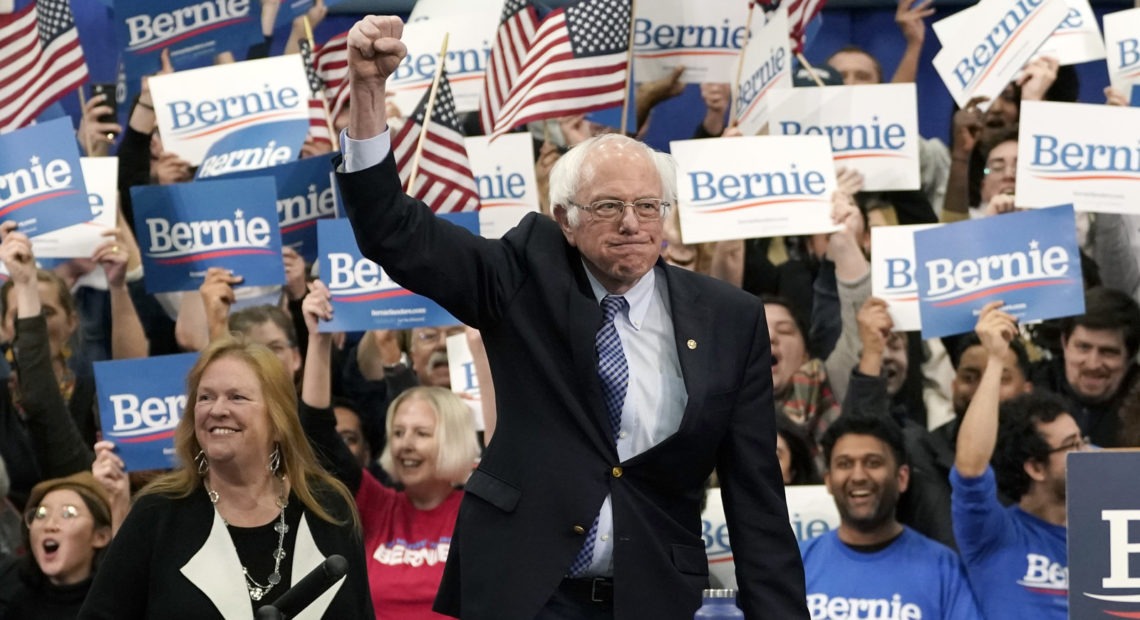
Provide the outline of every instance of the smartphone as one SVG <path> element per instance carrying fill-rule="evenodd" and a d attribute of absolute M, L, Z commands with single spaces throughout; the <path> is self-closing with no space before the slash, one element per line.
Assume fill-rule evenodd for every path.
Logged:
<path fill-rule="evenodd" d="M 98 105 L 110 107 L 112 111 L 99 117 L 97 120 L 101 123 L 113 123 L 117 122 L 116 84 L 112 83 L 96 83 L 91 86 L 92 97 L 102 94 L 105 95 L 105 100 Z"/>

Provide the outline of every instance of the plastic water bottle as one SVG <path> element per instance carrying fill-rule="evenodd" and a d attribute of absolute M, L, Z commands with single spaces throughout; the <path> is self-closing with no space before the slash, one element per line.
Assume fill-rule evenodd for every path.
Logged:
<path fill-rule="evenodd" d="M 694 620 L 719 620 L 742 619 L 746 616 L 736 605 L 736 591 L 732 589 L 704 589 L 703 594 L 703 604 L 694 615 Z"/>

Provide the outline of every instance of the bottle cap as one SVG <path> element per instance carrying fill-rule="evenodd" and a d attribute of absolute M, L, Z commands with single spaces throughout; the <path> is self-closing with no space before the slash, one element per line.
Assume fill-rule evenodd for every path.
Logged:
<path fill-rule="evenodd" d="M 703 589 L 703 598 L 731 599 L 735 599 L 736 593 L 735 589 Z"/>

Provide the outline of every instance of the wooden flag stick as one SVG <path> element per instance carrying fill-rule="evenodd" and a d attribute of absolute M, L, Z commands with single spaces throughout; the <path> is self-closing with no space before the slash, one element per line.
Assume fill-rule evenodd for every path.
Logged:
<path fill-rule="evenodd" d="M 746 39 L 739 56 L 736 74 L 735 83 L 731 85 L 730 98 L 730 111 L 728 123 L 733 124 L 736 119 L 739 104 L 737 95 L 744 65 L 745 54 L 752 35 L 752 20 L 754 12 L 754 3 L 750 1 L 746 21 Z"/>
<path fill-rule="evenodd" d="M 428 129 L 430 124 L 439 83 L 443 71 L 448 45 L 449 33 L 445 33 L 440 53 L 440 57 L 430 90 L 425 110 L 423 123 L 419 135 L 406 190 L 410 194 L 413 190 Z"/>
<path fill-rule="evenodd" d="M 634 19 L 635 11 L 635 0 L 630 0 L 630 20 L 629 33 L 627 39 L 627 65 L 623 95 L 623 101 L 620 128 L 622 134 L 627 136 L 628 114 L 631 102 L 630 91 L 633 69 L 633 41 L 635 21 Z"/>
<path fill-rule="evenodd" d="M 805 68 L 817 86 L 824 87 L 825 85 L 812 66 L 806 59 L 801 52 L 796 52 L 795 55 L 801 64 L 801 66 Z"/>
<path fill-rule="evenodd" d="M 324 88 L 317 93 L 323 109 L 327 127 L 334 152 L 339 152 L 339 139 L 331 115 Z M 306 38 L 309 44 L 310 54 L 310 62 L 315 62 L 315 55 L 316 49 L 311 25 L 308 16 L 304 14 L 303 21 Z"/>

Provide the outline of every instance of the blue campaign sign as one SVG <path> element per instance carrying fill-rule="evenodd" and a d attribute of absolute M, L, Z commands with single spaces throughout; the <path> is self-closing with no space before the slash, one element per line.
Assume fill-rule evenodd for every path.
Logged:
<path fill-rule="evenodd" d="M 281 285 L 285 283 L 275 199 L 276 192 L 272 178 L 259 177 L 250 179 L 218 180 L 161 186 L 141 186 L 130 188 L 135 210 L 135 230 L 142 253 L 147 290 L 152 293 L 197 290 L 209 267 L 223 267 L 244 278 L 243 286 Z"/>
<path fill-rule="evenodd" d="M 1140 618 L 1140 494 L 1136 494 L 1135 473 L 1140 466 L 1140 451 L 1076 451 L 1067 455 L 1067 484 L 1068 564 L 1067 573 L 1070 618 Z"/>
<path fill-rule="evenodd" d="M 985 304 L 994 301 L 1004 301 L 1003 309 L 1023 322 L 1083 314 L 1084 300 L 1079 250 L 1077 245 L 1073 207 L 1065 205 L 967 221 L 916 232 L 914 236 L 917 280 L 923 338 L 932 338 L 969 332 L 975 328 L 978 313 Z"/>
<path fill-rule="evenodd" d="M 198 169 L 196 179 L 205 179 L 240 172 L 263 169 L 297 160 L 308 129 L 308 120 L 301 119 L 274 122 L 250 126 L 227 135 L 211 145 Z"/>
<path fill-rule="evenodd" d="M 186 377 L 199 355 L 192 353 L 129 360 L 103 361 L 94 363 L 94 370 L 103 438 L 115 443 L 118 455 L 124 460 L 126 471 L 134 471 L 171 468 L 175 465 L 173 445 L 174 431 L 186 408 Z"/>
<path fill-rule="evenodd" d="M 17 221 L 20 231 L 31 237 L 91 220 L 91 208 L 79 161 L 79 153 L 74 131 L 69 118 L 61 118 L 49 122 L 38 124 L 0 136 L 0 221 Z"/>
<path fill-rule="evenodd" d="M 320 255 L 320 272 L 331 293 L 334 313 L 332 321 L 320 323 L 320 332 L 348 332 L 378 329 L 406 329 L 417 327 L 455 325 L 458 321 L 432 300 L 412 293 L 389 278 L 380 266 L 362 256 L 357 246 L 350 223 L 346 220 L 319 220 L 317 230 Z M 477 234 L 479 224 L 477 211 L 440 216 Z"/>
<path fill-rule="evenodd" d="M 123 52 L 125 71 L 130 79 L 157 72 L 160 68 L 160 53 L 169 48 L 172 63 L 177 71 L 212 65 L 217 54 L 226 51 L 237 51 L 240 59 L 248 47 L 263 40 L 260 22 L 261 4 L 253 0 L 114 0 L 116 33 Z"/>
<path fill-rule="evenodd" d="M 331 173 L 331 156 L 317 156 L 257 171 L 227 175 L 226 179 L 272 176 L 276 186 L 278 220 L 283 244 L 294 249 L 308 262 L 315 262 L 317 258 L 317 220 L 336 216 L 336 200 Z"/>

